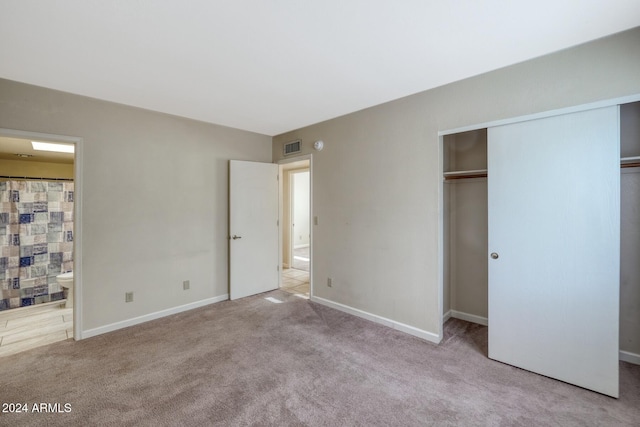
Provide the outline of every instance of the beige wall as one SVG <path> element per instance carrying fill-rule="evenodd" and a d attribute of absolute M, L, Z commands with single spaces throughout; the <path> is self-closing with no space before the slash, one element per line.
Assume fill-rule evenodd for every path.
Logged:
<path fill-rule="evenodd" d="M 0 175 L 22 177 L 55 178 L 74 179 L 74 164 L 68 164 L 24 161 L 0 159 Z"/>
<path fill-rule="evenodd" d="M 640 93 L 640 27 L 605 39 L 431 90 L 274 137 L 273 159 L 281 159 L 283 142 L 301 138 L 303 153 L 311 153 L 313 140 L 323 139 L 325 150 L 314 153 L 313 206 L 319 222 L 314 231 L 314 291 L 317 296 L 402 323 L 435 334 L 440 332 L 438 259 L 440 164 L 438 132 L 513 117 Z M 328 276 L 334 278 L 333 287 L 323 286 Z"/>
<path fill-rule="evenodd" d="M 82 323 L 84 331 L 228 294 L 228 159 L 271 161 L 271 137 L 96 100 L 0 79 L 0 127 L 83 138 L 82 176 L 76 178 L 82 182 L 82 273 Z M 134 303 L 123 303 L 126 291 L 134 291 Z M 188 291 L 182 291 L 182 281 L 188 279 L 192 288 Z"/>

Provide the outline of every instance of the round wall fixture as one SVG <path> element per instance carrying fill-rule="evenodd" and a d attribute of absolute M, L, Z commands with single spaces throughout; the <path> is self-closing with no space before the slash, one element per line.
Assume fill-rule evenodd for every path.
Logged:
<path fill-rule="evenodd" d="M 313 146 L 317 151 L 321 151 L 322 150 L 324 146 L 324 142 L 321 140 L 317 140 L 319 141 L 314 142 Z"/>

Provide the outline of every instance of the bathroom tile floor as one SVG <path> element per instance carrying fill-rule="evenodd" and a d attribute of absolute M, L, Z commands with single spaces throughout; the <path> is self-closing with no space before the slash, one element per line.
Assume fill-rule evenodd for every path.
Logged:
<path fill-rule="evenodd" d="M 39 306 L 13 309 L 0 312 L 0 357 L 7 356 L 37 347 L 68 339 L 73 337 L 73 308 L 65 308 L 59 302 Z"/>
<path fill-rule="evenodd" d="M 287 269 L 283 270 L 281 290 L 297 295 L 304 298 L 309 298 L 310 291 L 309 272 L 295 269 Z"/>

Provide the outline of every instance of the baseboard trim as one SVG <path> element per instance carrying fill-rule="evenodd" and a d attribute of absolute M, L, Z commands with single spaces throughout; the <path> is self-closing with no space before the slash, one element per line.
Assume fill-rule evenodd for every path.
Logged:
<path fill-rule="evenodd" d="M 307 244 L 295 245 L 294 244 L 294 249 L 299 249 L 306 248 L 310 246 L 309 243 L 305 243 Z"/>
<path fill-rule="evenodd" d="M 80 335 L 80 339 L 85 339 L 117 330 L 127 327 L 132 326 L 175 314 L 216 303 L 230 299 L 229 298 L 229 294 L 225 294 L 216 297 L 210 298 L 179 306 L 151 313 L 141 316 L 117 322 L 96 328 L 82 331 Z"/>
<path fill-rule="evenodd" d="M 454 310 L 450 310 L 447 314 L 448 314 L 450 318 L 454 318 L 478 324 L 485 326 L 488 326 L 488 318 L 462 312 Z"/>
<path fill-rule="evenodd" d="M 640 365 L 640 354 L 637 354 L 621 350 L 619 352 L 619 360 L 630 363 L 638 365 Z"/>
<path fill-rule="evenodd" d="M 488 319 L 486 318 L 466 313 L 453 310 L 450 310 L 444 314 L 443 319 L 443 323 L 451 318 L 455 318 L 483 325 L 488 327 Z M 638 365 L 640 365 L 640 354 L 637 354 L 621 350 L 619 352 L 619 360 L 622 361 Z"/>
<path fill-rule="evenodd" d="M 311 295 L 310 300 L 319 304 L 368 320 L 417 337 L 433 343 L 437 344 L 441 341 L 441 337 L 436 334 L 380 316 L 371 313 L 329 300 Z"/>

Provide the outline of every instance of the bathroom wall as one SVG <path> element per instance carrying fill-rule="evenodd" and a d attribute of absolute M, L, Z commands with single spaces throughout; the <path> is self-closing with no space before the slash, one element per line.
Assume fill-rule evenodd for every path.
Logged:
<path fill-rule="evenodd" d="M 299 161 L 293 163 L 283 164 L 281 170 L 282 194 L 282 225 L 282 256 L 283 268 L 290 268 L 293 264 L 291 243 L 292 239 L 291 233 L 292 215 L 291 195 L 292 181 L 292 172 L 302 171 L 310 169 L 308 161 Z"/>
<path fill-rule="evenodd" d="M 290 173 L 291 182 L 293 189 L 293 228 L 294 232 L 293 239 L 293 243 L 294 249 L 308 246 L 310 242 L 310 216 L 309 207 L 310 173 L 307 171 Z"/>
<path fill-rule="evenodd" d="M 72 164 L 41 162 L 32 161 L 12 160 L 0 159 L 0 175 L 6 176 L 31 177 L 59 178 L 68 179 L 74 179 L 74 165 Z"/>

